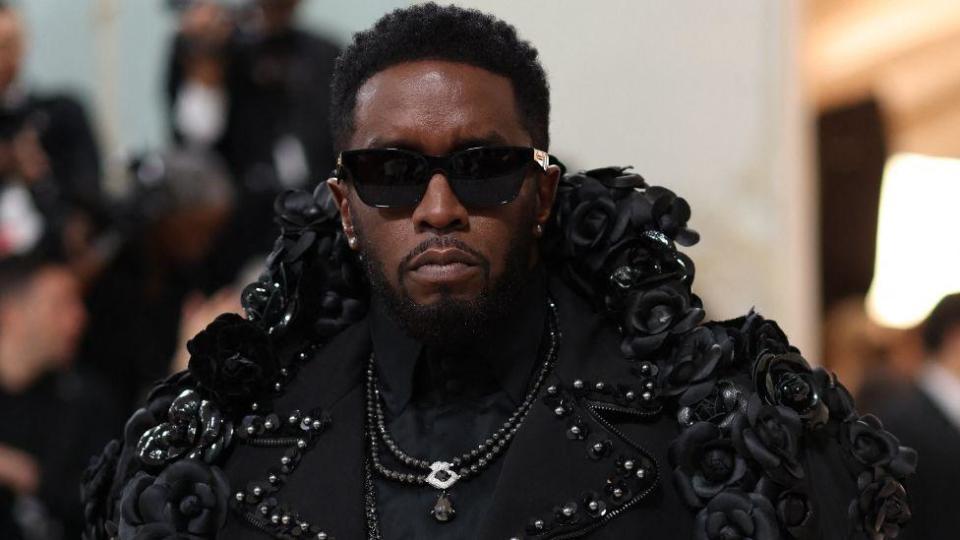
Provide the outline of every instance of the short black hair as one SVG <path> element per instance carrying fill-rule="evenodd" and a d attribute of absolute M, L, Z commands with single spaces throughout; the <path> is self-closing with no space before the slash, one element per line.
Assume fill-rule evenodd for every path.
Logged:
<path fill-rule="evenodd" d="M 950 331 L 960 327 L 960 292 L 948 295 L 941 299 L 924 322 L 922 332 L 924 347 L 929 354 L 935 354 L 939 352 L 943 344 L 943 340 Z"/>
<path fill-rule="evenodd" d="M 357 90 L 373 75 L 396 64 L 427 59 L 445 60 L 469 64 L 509 78 L 512 83 L 522 123 L 536 147 L 545 150 L 549 149 L 549 89 L 545 72 L 539 61 L 537 50 L 528 42 L 520 39 L 512 25 L 480 11 L 453 6 L 439 6 L 433 2 L 395 10 L 379 19 L 372 28 L 355 34 L 352 42 L 337 59 L 332 78 L 330 120 L 333 137 L 338 150 L 342 150 L 352 133 Z"/>

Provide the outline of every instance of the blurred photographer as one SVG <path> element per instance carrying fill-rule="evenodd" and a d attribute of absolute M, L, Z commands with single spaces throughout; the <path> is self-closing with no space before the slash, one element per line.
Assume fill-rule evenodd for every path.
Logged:
<path fill-rule="evenodd" d="M 0 1 L 0 254 L 23 253 L 32 249 L 43 239 L 49 240 L 56 249 L 65 249 L 69 256 L 79 255 L 85 248 L 89 230 L 103 211 L 103 197 L 100 184 L 101 171 L 97 144 L 82 106 L 71 98 L 60 95 L 40 95 L 24 87 L 20 81 L 26 41 L 22 22 L 16 10 Z"/>
<path fill-rule="evenodd" d="M 91 285 L 86 299 L 91 321 L 81 347 L 81 359 L 107 380 L 126 415 L 142 399 L 144 390 L 169 374 L 170 365 L 180 343 L 181 327 L 205 297 L 196 293 L 201 288 L 200 275 L 215 240 L 234 210 L 235 190 L 220 160 L 205 153 L 186 150 L 174 150 L 144 157 L 132 165 L 133 200 L 129 212 L 137 215 L 140 222 L 130 227 L 122 247 Z"/>
<path fill-rule="evenodd" d="M 0 259 L 0 539 L 73 539 L 79 536 L 82 521 L 77 486 L 87 462 L 85 455 L 106 443 L 119 422 L 116 407 L 101 384 L 87 374 L 81 374 L 72 364 L 88 318 L 81 299 L 79 282 L 71 270 L 61 262 L 32 254 Z"/>
<path fill-rule="evenodd" d="M 192 149 L 205 148 L 219 153 L 225 160 L 234 179 L 239 196 L 237 212 L 217 244 L 217 251 L 211 259 L 211 290 L 233 280 L 236 269 L 254 254 L 269 251 L 275 231 L 272 225 L 272 201 L 281 190 L 312 185 L 325 177 L 335 164 L 328 124 L 329 80 L 339 48 L 326 39 L 295 27 L 294 20 L 299 0 L 248 0 L 229 4 L 207 0 L 170 2 L 180 13 L 180 27 L 173 46 L 168 81 L 172 125 L 177 142 Z"/>

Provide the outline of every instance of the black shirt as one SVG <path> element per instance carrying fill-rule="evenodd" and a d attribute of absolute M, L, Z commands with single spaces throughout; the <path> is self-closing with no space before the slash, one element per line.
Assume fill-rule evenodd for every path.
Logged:
<path fill-rule="evenodd" d="M 32 386 L 21 393 L 13 394 L 0 390 L 0 444 L 25 452 L 34 458 L 40 470 L 40 484 L 36 496 L 53 522 L 45 525 L 62 529 L 62 538 L 76 539 L 80 536 L 83 520 L 79 489 L 82 473 L 90 459 L 110 438 L 119 422 L 115 407 L 99 380 L 72 370 L 63 373 L 49 374 L 36 381 Z M 0 485 L 0 538 L 5 540 L 19 537 L 12 515 L 15 498 L 6 486 Z M 32 526 L 44 526 L 34 522 Z"/>
<path fill-rule="evenodd" d="M 385 312 L 384 307 L 375 303 L 370 318 L 371 336 L 388 429 L 398 446 L 411 456 L 429 461 L 449 461 L 482 443 L 502 425 L 524 400 L 533 373 L 541 364 L 541 344 L 545 329 L 546 289 L 542 275 L 538 272 L 525 289 L 513 312 L 496 323 L 480 343 L 456 355 L 438 355 L 408 336 Z M 502 455 L 477 474 L 453 485 L 448 491 L 456 511 L 454 519 L 445 523 L 439 522 L 429 513 L 441 493 L 431 485 L 417 486 L 390 481 L 375 475 L 380 531 L 385 539 L 428 538 L 469 539 L 481 529 L 500 475 Z M 390 469 L 410 473 L 423 473 L 401 466 L 381 444 L 380 461 Z"/>

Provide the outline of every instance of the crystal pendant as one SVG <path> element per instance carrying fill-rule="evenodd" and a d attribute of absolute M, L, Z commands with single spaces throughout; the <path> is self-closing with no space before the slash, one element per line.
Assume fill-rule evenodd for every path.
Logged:
<path fill-rule="evenodd" d="M 453 505 L 452 498 L 448 495 L 446 491 L 442 491 L 430 512 L 433 517 L 439 522 L 443 523 L 451 521 L 455 516 L 456 512 Z"/>

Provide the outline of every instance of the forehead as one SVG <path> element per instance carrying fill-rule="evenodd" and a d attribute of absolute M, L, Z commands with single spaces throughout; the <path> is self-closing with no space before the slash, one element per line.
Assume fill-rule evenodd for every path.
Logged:
<path fill-rule="evenodd" d="M 434 154 L 442 154 L 471 141 L 528 146 L 531 140 L 520 120 L 512 83 L 508 78 L 474 66 L 449 61 L 427 60 L 397 64 L 373 75 L 358 89 L 354 118 L 354 131 L 349 143 L 350 148 L 399 146 Z"/>

